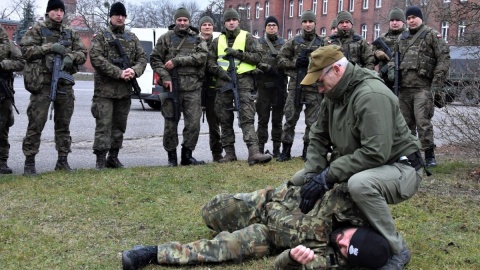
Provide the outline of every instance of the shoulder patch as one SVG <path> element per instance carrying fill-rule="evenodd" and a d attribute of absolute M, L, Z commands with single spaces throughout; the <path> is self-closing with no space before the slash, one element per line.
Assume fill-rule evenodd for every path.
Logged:
<path fill-rule="evenodd" d="M 95 34 L 91 37 L 93 38 L 96 37 L 97 34 Z"/>
<path fill-rule="evenodd" d="M 442 38 L 442 35 L 438 33 L 437 36 L 437 38 Z"/>

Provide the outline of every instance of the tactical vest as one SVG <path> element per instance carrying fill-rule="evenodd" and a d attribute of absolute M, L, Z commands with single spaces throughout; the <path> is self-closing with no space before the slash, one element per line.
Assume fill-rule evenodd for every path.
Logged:
<path fill-rule="evenodd" d="M 409 31 L 403 32 L 400 36 L 400 40 L 398 44 L 401 58 L 400 69 L 402 71 L 412 70 L 416 70 L 418 75 L 431 79 L 434 77 L 434 71 L 436 67 L 437 61 L 434 55 L 434 51 L 430 44 L 425 43 L 425 36 L 433 30 L 425 25 L 426 29 L 418 30 L 423 31 L 418 37 L 413 44 L 410 45 L 410 41 L 413 36 Z"/>
<path fill-rule="evenodd" d="M 57 43 L 60 39 L 61 38 L 58 34 L 58 33 L 55 33 L 47 27 L 46 26 L 42 26 L 40 31 L 42 36 L 42 44 L 52 43 Z M 44 65 L 51 74 L 53 67 L 53 60 L 54 54 L 47 54 L 42 60 Z M 73 44 L 72 32 L 71 29 L 64 29 L 60 32 L 58 32 L 63 36 L 63 40 L 68 41 L 69 41 Z M 72 49 L 72 45 L 68 45 L 69 46 L 65 46 L 66 48 L 71 50 Z"/>
<path fill-rule="evenodd" d="M 304 49 L 310 49 L 314 50 L 318 48 L 323 46 L 323 40 L 317 36 L 315 34 L 315 39 L 313 42 L 313 43 L 310 41 L 305 41 L 305 40 L 302 35 L 297 35 L 294 37 L 294 41 L 295 55 L 299 56 L 303 48 Z M 310 47 L 308 46 L 311 44 L 312 44 Z"/>
<path fill-rule="evenodd" d="M 228 47 L 227 39 L 225 34 L 221 34 L 218 39 L 218 43 L 217 54 L 218 55 L 217 62 L 219 66 L 226 70 L 228 69 L 229 65 L 229 61 L 222 58 L 225 56 L 225 51 Z M 232 47 L 233 49 L 238 50 L 245 51 L 246 43 L 247 31 L 241 30 L 235 39 L 234 43 Z M 235 61 L 236 69 L 237 74 L 242 74 L 253 70 L 257 67 L 255 65 L 249 64 L 241 61 L 235 58 L 234 61 Z"/>
<path fill-rule="evenodd" d="M 354 34 L 352 38 L 348 38 L 342 45 L 342 43 L 339 36 L 335 35 L 331 37 L 333 38 L 329 41 L 330 44 L 334 44 L 339 46 L 342 47 L 342 51 L 345 57 L 350 61 L 354 62 L 358 64 L 363 68 L 364 64 L 362 60 L 362 54 L 363 48 L 362 41 L 361 43 L 362 38 L 360 35 Z"/>
<path fill-rule="evenodd" d="M 121 38 L 117 38 L 115 34 L 115 37 L 110 30 L 104 28 L 102 31 L 106 41 L 108 41 L 104 44 L 108 44 L 108 49 L 103 51 L 106 53 L 105 57 L 113 64 L 118 66 L 118 64 L 114 63 L 114 59 L 118 59 L 121 57 L 118 52 L 117 48 L 113 45 L 109 45 L 109 43 L 108 42 L 113 40 L 118 39 L 125 53 L 128 57 L 131 63 L 132 61 L 132 46 L 129 44 L 132 39 L 128 32 L 124 31 L 120 37 Z M 122 68 L 121 66 L 118 67 Z"/>
<path fill-rule="evenodd" d="M 202 41 L 200 37 L 188 34 L 184 37 L 178 36 L 173 30 L 169 30 L 169 44 L 168 53 L 165 58 L 165 59 L 169 60 L 174 58 L 178 56 L 189 56 L 196 53 L 196 49 L 197 45 L 201 43 Z M 198 67 L 190 66 L 176 66 L 177 71 L 180 76 L 189 75 L 195 75 L 195 77 L 202 76 L 199 72 Z"/>
<path fill-rule="evenodd" d="M 285 40 L 283 38 L 279 37 L 272 44 L 276 51 L 272 52 L 266 40 L 267 39 L 263 37 L 258 40 L 264 49 L 265 52 L 268 52 L 268 54 L 262 58 L 263 62 L 272 66 L 276 66 L 277 62 L 276 59 L 276 55 L 278 55 L 278 52 L 283 45 L 285 44 Z"/>

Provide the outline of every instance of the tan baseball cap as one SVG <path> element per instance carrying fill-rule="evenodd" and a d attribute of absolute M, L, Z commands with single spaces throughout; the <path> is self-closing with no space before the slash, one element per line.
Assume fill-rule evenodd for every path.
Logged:
<path fill-rule="evenodd" d="M 315 83 L 318 79 L 322 72 L 324 68 L 330 65 L 343 58 L 344 56 L 341 50 L 341 47 L 337 45 L 331 45 L 327 46 L 321 47 L 311 53 L 308 67 L 307 74 L 301 82 L 301 85 L 311 85 Z"/>

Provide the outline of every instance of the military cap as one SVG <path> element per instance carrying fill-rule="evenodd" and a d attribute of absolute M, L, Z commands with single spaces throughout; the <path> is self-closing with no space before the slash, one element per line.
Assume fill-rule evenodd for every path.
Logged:
<path fill-rule="evenodd" d="M 224 13 L 223 20 L 224 22 L 230 19 L 234 19 L 239 20 L 239 16 L 238 12 L 234 9 L 232 8 L 228 8 Z"/>
<path fill-rule="evenodd" d="M 304 21 L 312 21 L 316 23 L 316 17 L 315 13 L 311 10 L 306 10 L 302 13 L 301 18 L 302 23 Z"/>
<path fill-rule="evenodd" d="M 212 24 L 212 25 L 214 24 L 213 19 L 209 16 L 206 16 L 202 17 L 199 21 L 199 26 L 201 26 L 205 23 L 208 22 Z"/>
<path fill-rule="evenodd" d="M 330 45 L 328 46 L 320 47 L 311 53 L 308 67 L 307 74 L 301 82 L 302 85 L 310 85 L 316 82 L 322 73 L 323 69 L 328 66 L 343 58 L 344 56 L 341 50 L 341 47 L 337 45 Z"/>
<path fill-rule="evenodd" d="M 405 22 L 405 16 L 404 11 L 398 8 L 394 8 L 390 11 L 389 15 L 389 19 L 390 21 L 395 20 L 399 20 L 403 22 Z"/>

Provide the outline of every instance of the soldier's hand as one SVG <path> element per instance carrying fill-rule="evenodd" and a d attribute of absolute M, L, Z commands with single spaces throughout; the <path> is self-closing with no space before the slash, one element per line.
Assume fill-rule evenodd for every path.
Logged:
<path fill-rule="evenodd" d="M 295 66 L 298 68 L 304 68 L 308 67 L 309 61 L 310 60 L 306 57 L 298 57 L 296 60 Z"/>
<path fill-rule="evenodd" d="M 73 66 L 73 59 L 68 55 L 66 55 L 63 59 L 61 67 L 61 70 L 65 70 L 66 67 L 67 70 L 72 68 Z"/>
<path fill-rule="evenodd" d="M 54 43 L 51 47 L 51 52 L 57 54 L 59 54 L 63 56 L 65 54 L 66 50 L 66 48 L 62 45 L 58 43 Z"/>
<path fill-rule="evenodd" d="M 294 248 L 290 250 L 290 257 L 297 262 L 303 265 L 305 265 L 314 260 L 316 256 L 315 255 L 314 251 L 302 245 L 299 245 Z"/>
<path fill-rule="evenodd" d="M 272 68 L 272 66 L 268 64 L 264 63 L 260 63 L 259 65 L 258 63 L 258 68 L 262 71 L 266 73 L 270 71 Z"/>
<path fill-rule="evenodd" d="M 166 62 L 164 66 L 169 70 L 173 69 L 175 67 L 173 62 L 170 60 Z"/>
<path fill-rule="evenodd" d="M 218 74 L 217 78 L 220 80 L 227 81 L 225 82 L 229 82 L 233 79 L 227 74 L 227 72 L 222 69 L 219 70 L 221 70 Z"/>
<path fill-rule="evenodd" d="M 374 54 L 377 59 L 381 61 L 388 61 L 390 60 L 390 56 L 389 58 L 388 56 L 384 51 L 380 50 L 376 50 Z"/>
<path fill-rule="evenodd" d="M 235 49 L 229 47 L 225 49 L 225 53 L 226 53 L 224 57 L 222 58 L 227 59 L 230 57 L 233 57 L 242 60 L 243 58 L 243 52 L 239 50 L 235 50 Z"/>
<path fill-rule="evenodd" d="M 329 170 L 328 166 L 324 171 L 311 177 L 309 182 L 302 186 L 300 193 L 301 197 L 301 202 L 299 207 L 304 214 L 305 214 L 312 210 L 316 202 L 324 196 L 325 192 L 329 190 L 327 183 L 326 176 Z"/>
<path fill-rule="evenodd" d="M 169 90 L 169 92 L 172 92 L 172 82 L 170 81 L 163 81 L 162 86 L 163 84 L 164 88 Z"/>
<path fill-rule="evenodd" d="M 388 79 L 390 82 L 394 82 L 395 80 L 395 69 L 394 67 L 390 67 L 388 71 Z"/>
<path fill-rule="evenodd" d="M 122 72 L 120 78 L 126 81 L 128 81 L 132 78 L 131 76 L 131 72 L 128 70 L 122 70 Z"/>

